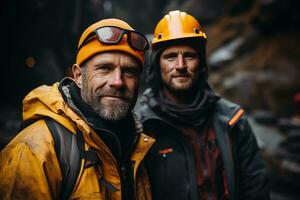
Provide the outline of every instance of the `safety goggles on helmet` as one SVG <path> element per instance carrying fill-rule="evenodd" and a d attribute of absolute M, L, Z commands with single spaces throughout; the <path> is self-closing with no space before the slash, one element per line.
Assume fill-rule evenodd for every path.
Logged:
<path fill-rule="evenodd" d="M 118 44 L 121 40 L 124 34 L 127 34 L 127 43 L 134 49 L 140 51 L 144 51 L 148 49 L 149 47 L 148 41 L 144 35 L 138 32 L 132 30 L 128 30 L 117 27 L 111 26 L 105 26 L 97 29 L 90 33 L 85 39 L 82 43 L 77 50 L 77 54 L 81 48 L 85 45 L 93 38 L 96 36 L 99 41 L 104 44 Z"/>

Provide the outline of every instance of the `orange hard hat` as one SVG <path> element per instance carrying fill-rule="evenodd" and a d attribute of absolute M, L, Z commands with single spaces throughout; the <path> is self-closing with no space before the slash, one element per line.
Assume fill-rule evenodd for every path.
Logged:
<path fill-rule="evenodd" d="M 197 20 L 192 16 L 184 12 L 177 10 L 170 12 L 161 19 L 158 23 L 155 29 L 154 33 L 154 37 L 152 41 L 152 47 L 155 47 L 156 45 L 167 41 L 180 39 L 185 38 L 198 38 L 202 40 L 206 41 L 206 35 L 203 31 L 201 26 Z"/>
<path fill-rule="evenodd" d="M 127 39 L 128 36 L 125 33 L 122 37 L 121 41 L 116 44 L 104 44 L 97 40 L 96 37 L 90 40 L 85 44 L 82 43 L 90 36 L 90 34 L 93 32 L 97 29 L 102 27 L 109 26 L 117 27 L 126 30 L 134 31 L 134 30 L 129 24 L 119 19 L 112 18 L 108 19 L 105 19 L 97 22 L 88 27 L 83 33 L 80 38 L 77 49 L 76 64 L 80 65 L 81 64 L 85 61 L 90 58 L 94 55 L 98 53 L 110 51 L 121 51 L 131 55 L 138 59 L 142 64 L 144 60 L 144 53 L 145 52 L 134 49 L 128 44 Z"/>

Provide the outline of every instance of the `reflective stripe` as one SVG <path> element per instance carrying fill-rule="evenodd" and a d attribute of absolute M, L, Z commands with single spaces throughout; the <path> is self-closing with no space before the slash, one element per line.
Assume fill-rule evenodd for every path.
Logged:
<path fill-rule="evenodd" d="M 159 149 L 158 154 L 167 154 L 173 152 L 173 149 L 171 148 L 167 148 L 167 149 L 160 150 Z"/>
<path fill-rule="evenodd" d="M 228 122 L 229 126 L 231 126 L 237 122 L 244 113 L 244 110 L 242 109 L 240 109 L 229 122 L 229 124 Z"/>

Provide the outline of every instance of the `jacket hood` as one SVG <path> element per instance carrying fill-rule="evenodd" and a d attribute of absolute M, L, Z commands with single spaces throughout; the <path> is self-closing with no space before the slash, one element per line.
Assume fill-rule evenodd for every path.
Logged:
<path fill-rule="evenodd" d="M 77 125 L 83 128 L 87 131 L 89 130 L 88 126 L 74 110 L 65 103 L 62 95 L 59 90 L 59 84 L 61 84 L 57 82 L 50 86 L 43 85 L 31 91 L 23 100 L 23 121 L 31 120 L 34 121 L 45 117 L 49 117 L 53 119 L 61 124 L 72 132 L 75 132 Z"/>
<path fill-rule="evenodd" d="M 31 91 L 23 100 L 23 120 L 36 119 L 43 117 L 50 117 L 56 119 L 60 117 L 60 115 L 64 109 L 63 108 L 63 99 L 61 95 L 58 90 L 58 83 L 56 83 L 51 86 L 49 86 L 43 85 Z"/>

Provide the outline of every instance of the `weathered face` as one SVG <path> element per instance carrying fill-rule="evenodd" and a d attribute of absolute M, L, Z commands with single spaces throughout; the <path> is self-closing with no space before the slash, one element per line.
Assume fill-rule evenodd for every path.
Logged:
<path fill-rule="evenodd" d="M 111 120 L 113 121 L 122 119 L 130 112 L 134 105 L 137 97 L 140 69 L 139 63 L 132 57 L 124 53 L 118 52 L 105 52 L 96 55 L 86 62 L 85 66 L 81 67 L 74 65 L 73 70 L 74 78 L 76 83 L 81 89 L 81 95 L 83 100 L 92 107 L 95 112 L 101 117 L 107 120 Z"/>
<path fill-rule="evenodd" d="M 198 79 L 199 74 L 200 60 L 197 51 L 191 47 L 186 45 L 179 45 L 175 46 L 172 46 L 165 49 L 162 53 L 159 60 L 160 64 L 160 68 L 162 80 L 164 87 L 174 92 L 187 91 L 194 87 Z"/>

